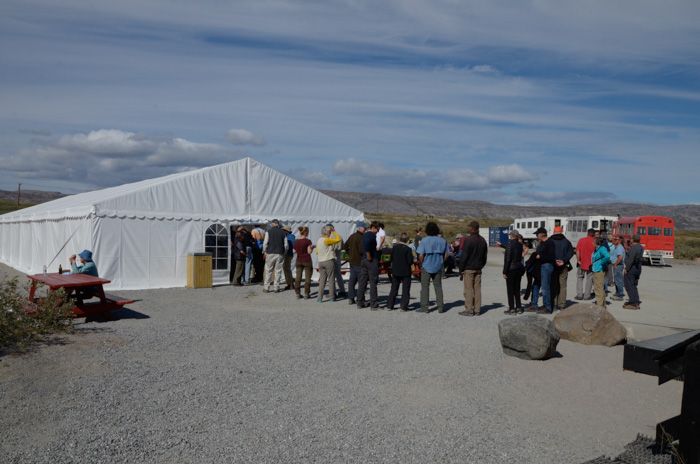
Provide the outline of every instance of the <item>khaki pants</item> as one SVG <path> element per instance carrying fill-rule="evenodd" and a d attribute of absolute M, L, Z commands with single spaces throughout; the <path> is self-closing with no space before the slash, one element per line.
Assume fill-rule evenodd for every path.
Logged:
<path fill-rule="evenodd" d="M 557 289 L 557 293 L 552 293 L 553 305 L 561 308 L 562 309 L 566 306 L 567 296 L 567 286 L 569 269 L 566 265 L 560 268 L 555 268 L 555 270 L 552 281 L 552 287 L 554 287 Z M 556 278 L 556 287 L 554 284 Z"/>
<path fill-rule="evenodd" d="M 273 273 L 274 275 L 274 291 L 279 290 L 280 286 L 281 277 L 284 258 L 282 254 L 274 254 L 268 253 L 265 260 L 265 275 L 263 289 L 272 289 L 273 281 Z"/>
<path fill-rule="evenodd" d="M 285 253 L 284 257 L 283 266 L 283 270 L 285 278 L 285 284 L 290 288 L 295 288 L 295 283 L 293 277 L 292 278 L 291 264 L 293 257 Z"/>
<path fill-rule="evenodd" d="M 601 307 L 606 308 L 606 302 L 605 298 L 606 296 L 604 287 L 606 276 L 606 272 L 600 271 L 602 272 L 593 272 L 593 282 L 594 290 L 596 298 L 596 304 Z"/>
<path fill-rule="evenodd" d="M 482 270 L 464 270 L 464 287 L 465 307 L 467 312 L 471 312 L 477 314 L 481 312 L 481 280 Z"/>

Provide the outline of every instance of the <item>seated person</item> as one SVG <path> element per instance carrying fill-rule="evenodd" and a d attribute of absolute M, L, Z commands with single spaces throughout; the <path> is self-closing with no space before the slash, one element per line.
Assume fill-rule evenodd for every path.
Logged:
<path fill-rule="evenodd" d="M 73 274 L 85 274 L 97 277 L 99 277 L 97 269 L 92 257 L 92 252 L 88 250 L 85 250 L 78 254 L 81 264 L 81 266 L 77 266 L 76 261 L 76 254 L 72 255 L 69 259 Z M 76 296 L 79 300 L 91 298 L 99 293 L 97 287 L 88 287 L 86 288 L 76 290 Z"/>

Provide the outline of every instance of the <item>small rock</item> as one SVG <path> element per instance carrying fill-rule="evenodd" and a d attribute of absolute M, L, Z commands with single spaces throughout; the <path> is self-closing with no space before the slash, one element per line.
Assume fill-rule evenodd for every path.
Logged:
<path fill-rule="evenodd" d="M 571 341 L 588 345 L 614 346 L 625 340 L 627 336 L 627 329 L 604 308 L 591 304 L 577 304 L 555 315 L 553 321 L 562 338 Z"/>
<path fill-rule="evenodd" d="M 501 344 L 505 354 L 523 359 L 540 360 L 548 359 L 555 355 L 560 336 L 554 324 L 548 319 L 534 315 L 529 315 L 518 318 L 508 318 L 500 321 L 498 325 Z"/>

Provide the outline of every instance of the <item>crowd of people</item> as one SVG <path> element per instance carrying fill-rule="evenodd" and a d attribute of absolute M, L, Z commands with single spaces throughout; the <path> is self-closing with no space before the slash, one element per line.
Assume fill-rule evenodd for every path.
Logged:
<path fill-rule="evenodd" d="M 393 311 L 401 288 L 399 304 L 401 311 L 408 311 L 412 275 L 420 276 L 420 305 L 415 312 L 430 313 L 430 288 L 432 284 L 436 308 L 439 313 L 445 312 L 442 282 L 456 267 L 463 282 L 464 310 L 458 313 L 463 316 L 478 316 L 482 314 L 481 291 L 482 273 L 487 261 L 488 245 L 479 232 L 479 222 L 471 221 L 468 234 L 449 244 L 435 222 L 428 222 L 424 229 L 416 229 L 414 240 L 405 231 L 389 246 L 383 224 L 376 222 L 356 224 L 355 231 L 344 241 L 332 224 L 325 225 L 315 243 L 310 239 L 308 227 L 298 227 L 298 237 L 288 225 L 282 226 L 274 219 L 265 230 L 261 224 L 250 231 L 240 225 L 235 232 L 231 247 L 235 267 L 231 269 L 231 283 L 235 286 L 263 283 L 262 292 L 295 291 L 297 298 L 311 299 L 312 255 L 317 254 L 319 282 L 316 298 L 318 302 L 331 301 L 347 297 L 349 304 L 361 308 L 380 309 L 377 287 L 381 268 L 391 276 L 391 287 L 385 308 Z M 505 282 L 509 316 L 529 312 L 549 314 L 567 307 L 567 286 L 569 273 L 575 268 L 570 261 L 576 256 L 576 300 L 594 300 L 598 306 L 606 307 L 608 287 L 615 289 L 611 300 L 622 301 L 627 290 L 628 300 L 622 307 L 629 309 L 639 309 L 640 300 L 637 289 L 641 268 L 643 250 L 639 236 L 632 236 L 633 244 L 627 251 L 618 236 L 609 241 L 593 228 L 575 247 L 563 234 L 561 227 L 555 227 L 550 237 L 543 227 L 536 231 L 537 241 L 531 253 L 518 231 L 512 229 L 507 245 L 496 243 L 505 249 L 502 273 Z M 342 253 L 349 266 L 348 292 L 341 271 Z M 524 276 L 527 283 L 523 296 L 521 283 Z M 529 306 L 522 305 L 522 300 L 530 300 Z M 297 276 L 292 278 L 292 262 Z M 286 283 L 282 287 L 282 274 Z"/>

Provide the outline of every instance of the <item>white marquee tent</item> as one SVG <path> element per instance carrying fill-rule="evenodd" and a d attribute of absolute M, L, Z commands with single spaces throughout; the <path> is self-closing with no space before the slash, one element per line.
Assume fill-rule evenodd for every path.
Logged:
<path fill-rule="evenodd" d="M 250 158 L 245 159 L 202 169 L 66 197 L 0 216 L 0 261 L 20 271 L 32 274 L 41 272 L 46 264 L 50 272 L 56 272 L 60 264 L 67 269 L 69 256 L 85 249 L 92 250 L 100 275 L 112 281 L 108 289 L 134 289 L 185 286 L 188 253 L 210 251 L 214 253 L 214 283 L 228 283 L 230 265 L 228 244 L 231 225 L 266 223 L 275 218 L 293 227 L 304 225 L 309 227 L 312 241 L 319 237 L 321 227 L 331 222 L 345 239 L 354 231 L 355 222 L 364 220 L 364 214 Z"/>

